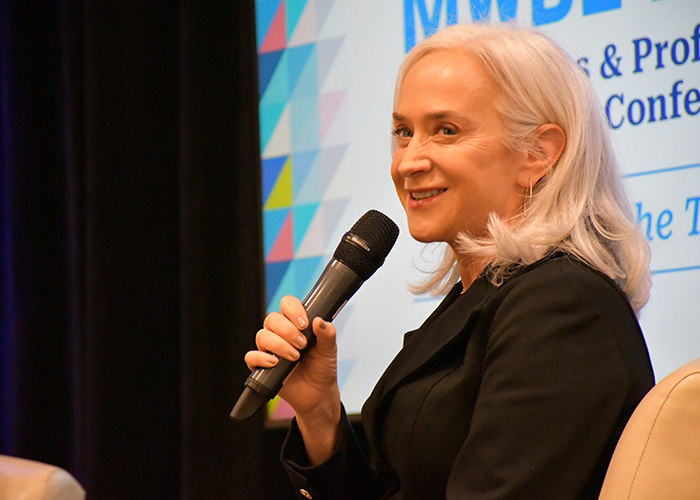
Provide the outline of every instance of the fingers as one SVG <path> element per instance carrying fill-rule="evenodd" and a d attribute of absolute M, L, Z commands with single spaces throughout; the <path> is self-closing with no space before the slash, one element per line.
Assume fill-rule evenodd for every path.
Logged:
<path fill-rule="evenodd" d="M 287 295 L 282 298 L 280 304 L 281 313 L 287 318 L 300 330 L 304 330 L 308 325 L 308 316 L 300 300 L 295 297 Z"/>
<path fill-rule="evenodd" d="M 278 340 L 268 336 L 268 334 L 279 337 L 291 346 L 301 349 L 305 348 L 307 344 L 307 340 L 299 328 L 286 317 L 279 313 L 272 312 L 266 317 L 263 324 L 263 330 L 259 331 L 256 340 L 259 349 L 264 350 L 263 347 L 268 350 L 284 356 L 283 352 L 277 352 L 276 348 L 280 345 Z M 272 340 L 270 345 L 260 346 L 259 340 L 265 341 Z"/>
<path fill-rule="evenodd" d="M 335 349 L 336 341 L 336 331 L 332 323 L 324 321 L 322 318 L 318 317 L 313 319 L 313 331 L 317 338 L 316 349 Z"/>
<path fill-rule="evenodd" d="M 300 356 L 299 350 L 292 345 L 286 340 L 275 332 L 265 329 L 258 330 L 256 337 L 256 343 L 259 350 L 267 353 L 271 353 L 292 361 L 298 360 Z M 307 342 L 305 338 L 303 342 Z"/>
<path fill-rule="evenodd" d="M 259 351 L 251 351 L 246 354 L 245 361 L 250 369 L 272 367 L 278 363 L 278 357 L 293 361 L 297 361 L 300 357 L 300 351 L 307 347 L 308 341 L 302 332 L 308 325 L 308 316 L 302 304 L 297 298 L 290 296 L 284 296 L 280 304 L 281 313 L 274 312 L 267 315 L 263 323 L 263 328 L 256 334 L 256 344 Z M 318 348 L 328 356 L 332 356 L 335 351 L 336 330 L 330 322 L 326 322 L 320 318 L 314 318 L 313 329 L 317 338 Z"/>
<path fill-rule="evenodd" d="M 278 363 L 278 359 L 275 355 L 261 351 L 249 351 L 245 356 L 244 360 L 250 371 L 252 371 L 258 368 L 270 368 L 274 366 Z"/>
<path fill-rule="evenodd" d="M 299 300 L 291 296 L 285 296 L 281 302 L 281 313 L 273 312 L 266 316 L 263 325 L 263 329 L 259 330 L 256 336 L 256 344 L 260 354 L 253 352 L 246 354 L 245 360 L 248 367 L 269 367 L 277 364 L 277 359 L 271 353 L 294 362 L 300 358 L 300 350 L 305 348 L 308 342 L 301 330 L 307 327 L 308 322 L 305 309 Z"/>

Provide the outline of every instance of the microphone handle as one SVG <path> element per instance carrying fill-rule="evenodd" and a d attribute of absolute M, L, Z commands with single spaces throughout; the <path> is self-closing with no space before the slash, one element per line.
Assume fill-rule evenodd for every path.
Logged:
<path fill-rule="evenodd" d="M 231 418 L 239 420 L 249 417 L 265 402 L 273 398 L 281 388 L 285 379 L 297 364 L 316 343 L 316 337 L 313 331 L 312 323 L 315 317 L 320 317 L 326 321 L 333 321 L 337 315 L 347 302 L 362 285 L 363 281 L 352 268 L 333 258 L 327 265 L 318 281 L 302 303 L 307 312 L 309 323 L 306 329 L 302 333 L 307 339 L 307 346 L 300 351 L 300 358 L 294 362 L 280 357 L 277 366 L 269 368 L 258 368 L 251 373 L 245 383 L 245 389 L 230 414 Z"/>

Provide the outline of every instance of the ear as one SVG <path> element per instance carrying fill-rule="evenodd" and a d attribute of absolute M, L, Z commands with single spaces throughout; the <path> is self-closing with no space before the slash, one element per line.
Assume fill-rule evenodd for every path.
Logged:
<path fill-rule="evenodd" d="M 537 129 L 533 136 L 533 141 L 534 145 L 533 150 L 538 153 L 530 152 L 517 177 L 516 181 L 520 187 L 527 189 L 531 186 L 533 186 L 543 177 L 544 177 L 560 157 L 566 144 L 566 136 L 562 128 L 555 124 L 544 124 Z"/>

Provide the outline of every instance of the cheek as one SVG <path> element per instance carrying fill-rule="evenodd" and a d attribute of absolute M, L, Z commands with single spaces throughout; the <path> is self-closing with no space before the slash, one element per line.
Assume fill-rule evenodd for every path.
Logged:
<path fill-rule="evenodd" d="M 399 172 L 399 167 L 403 155 L 398 149 L 394 154 L 391 165 L 390 172 L 393 182 L 398 192 L 403 185 L 403 178 Z"/>

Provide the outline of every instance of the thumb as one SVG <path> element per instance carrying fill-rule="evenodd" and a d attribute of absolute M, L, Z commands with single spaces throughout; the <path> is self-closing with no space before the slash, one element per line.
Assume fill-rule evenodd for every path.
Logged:
<path fill-rule="evenodd" d="M 336 331 L 332 323 L 324 321 L 321 317 L 316 317 L 313 321 L 313 331 L 317 338 L 316 346 L 315 349 L 323 351 L 328 354 L 334 353 L 336 349 Z"/>

